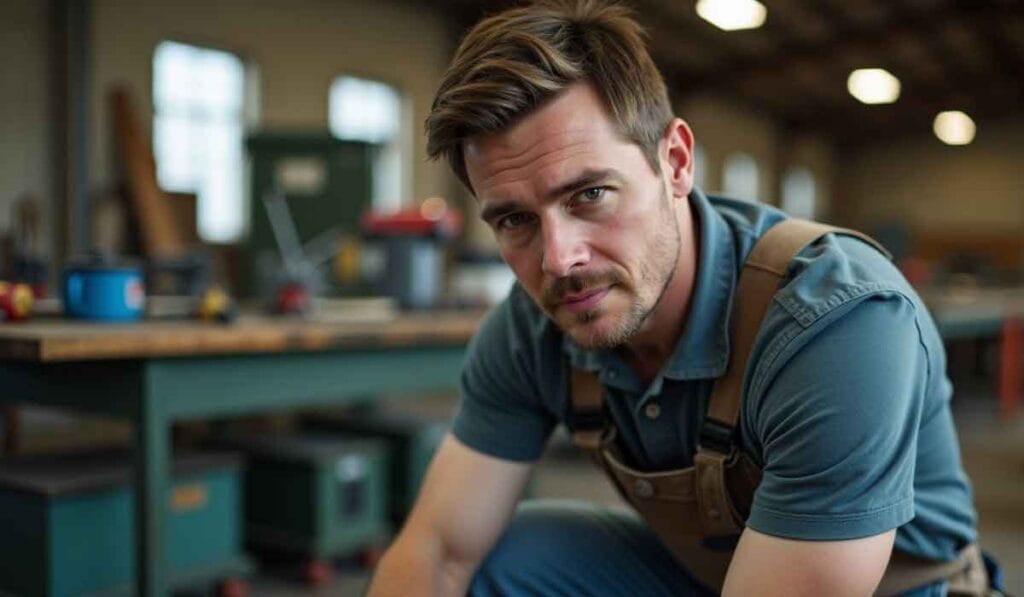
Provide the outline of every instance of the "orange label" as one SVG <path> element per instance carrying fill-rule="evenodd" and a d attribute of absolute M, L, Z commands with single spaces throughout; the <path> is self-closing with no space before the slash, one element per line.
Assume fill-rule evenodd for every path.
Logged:
<path fill-rule="evenodd" d="M 208 503 L 208 491 L 206 486 L 202 484 L 191 484 L 175 488 L 171 493 L 170 507 L 172 512 L 184 512 L 196 510 L 203 508 Z"/>

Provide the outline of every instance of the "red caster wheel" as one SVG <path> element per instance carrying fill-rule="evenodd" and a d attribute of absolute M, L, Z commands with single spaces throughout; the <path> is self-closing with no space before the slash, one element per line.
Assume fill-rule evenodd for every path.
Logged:
<path fill-rule="evenodd" d="M 303 573 L 305 581 L 311 585 L 316 586 L 322 586 L 327 584 L 333 579 L 333 569 L 328 562 L 317 559 L 312 559 L 306 563 Z"/>
<path fill-rule="evenodd" d="M 219 586 L 217 592 L 218 597 L 248 597 L 249 593 L 249 586 L 246 581 L 232 578 L 224 581 Z"/>

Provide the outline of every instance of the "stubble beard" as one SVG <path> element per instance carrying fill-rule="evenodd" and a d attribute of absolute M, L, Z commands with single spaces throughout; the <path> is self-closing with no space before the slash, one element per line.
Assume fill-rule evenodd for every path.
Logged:
<path fill-rule="evenodd" d="M 660 202 L 663 212 L 658 229 L 648 244 L 646 254 L 650 258 L 641 264 L 638 286 L 631 285 L 617 272 L 608 272 L 588 277 L 570 276 L 558 280 L 544 294 L 543 304 L 550 318 L 584 350 L 610 349 L 624 344 L 638 333 L 661 301 L 674 276 L 681 248 L 681 238 L 677 220 L 669 202 L 667 193 L 663 190 Z M 620 320 L 607 329 L 589 329 L 602 317 L 611 316 L 606 308 L 600 306 L 574 315 L 574 324 L 567 326 L 559 324 L 554 312 L 559 298 L 568 291 L 577 292 L 590 288 L 606 286 L 631 294 L 631 301 Z"/>

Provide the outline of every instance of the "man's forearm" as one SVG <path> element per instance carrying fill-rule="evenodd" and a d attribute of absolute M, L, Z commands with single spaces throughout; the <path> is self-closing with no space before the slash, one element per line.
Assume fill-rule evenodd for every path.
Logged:
<path fill-rule="evenodd" d="M 502 460 L 473 451 L 449 434 L 442 443 L 428 471 L 421 492 L 405 526 L 392 546 L 383 556 L 368 593 L 374 597 L 421 595 L 460 596 L 465 594 L 473 574 L 507 525 L 529 476 L 532 464 Z"/>
<path fill-rule="evenodd" d="M 376 570 L 368 593 L 370 597 L 384 597 L 413 595 L 454 596 L 465 595 L 473 572 L 471 565 L 445 556 L 445 552 L 440 546 L 430 545 L 410 539 L 404 540 L 399 539 L 383 556 Z"/>

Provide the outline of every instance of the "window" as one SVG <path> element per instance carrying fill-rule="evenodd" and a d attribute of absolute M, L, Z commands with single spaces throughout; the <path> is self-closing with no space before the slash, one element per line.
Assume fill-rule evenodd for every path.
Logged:
<path fill-rule="evenodd" d="M 166 41 L 156 47 L 153 62 L 154 127 L 153 136 L 158 182 L 167 191 L 197 193 L 197 228 L 201 239 L 211 242 L 230 242 L 240 239 L 245 227 L 245 205 L 243 197 L 243 138 L 245 126 L 245 68 L 240 58 L 228 52 Z"/>
<path fill-rule="evenodd" d="M 693 150 L 694 173 L 693 174 L 695 187 L 705 190 L 706 176 L 706 158 L 703 146 L 699 143 L 695 143 Z"/>
<path fill-rule="evenodd" d="M 816 186 L 813 174 L 806 167 L 798 167 L 788 170 L 783 179 L 781 208 L 794 217 L 810 219 L 815 218 L 816 198 Z"/>
<path fill-rule="evenodd" d="M 723 190 L 725 195 L 738 199 L 750 201 L 756 201 L 759 196 L 759 168 L 755 159 L 747 153 L 737 152 L 729 155 L 724 162 L 723 173 Z"/>
<path fill-rule="evenodd" d="M 382 82 L 342 75 L 333 81 L 329 93 L 329 124 L 332 134 L 341 139 L 363 141 L 381 146 L 373 164 L 373 204 L 376 209 L 387 211 L 399 209 L 409 193 L 411 170 L 406 162 L 411 153 L 411 123 L 406 122 L 407 114 L 401 95 L 394 87 Z"/>

